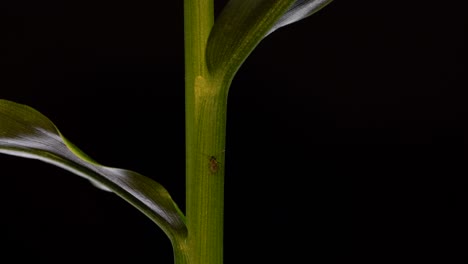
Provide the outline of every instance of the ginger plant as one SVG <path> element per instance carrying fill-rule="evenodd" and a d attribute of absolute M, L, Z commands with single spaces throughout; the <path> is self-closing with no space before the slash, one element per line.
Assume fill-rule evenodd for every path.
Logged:
<path fill-rule="evenodd" d="M 154 180 L 132 171 L 101 165 L 82 152 L 65 137 L 49 119 L 31 107 L 3 99 L 0 100 L 0 153 L 40 160 L 62 168 L 91 181 L 96 187 L 115 193 L 139 210 L 161 228 L 168 237 L 173 247 L 174 263 L 179 264 L 187 263 L 218 264 L 223 262 L 224 166 L 219 166 L 226 162 L 224 157 L 228 92 L 235 75 L 241 65 L 262 39 L 280 27 L 295 22 L 313 14 L 331 2 L 331 0 L 230 0 L 223 9 L 216 21 L 214 21 L 214 0 L 184 0 L 185 52 L 185 100 L 186 124 L 186 212 L 182 212 L 172 199 L 166 189 Z"/>

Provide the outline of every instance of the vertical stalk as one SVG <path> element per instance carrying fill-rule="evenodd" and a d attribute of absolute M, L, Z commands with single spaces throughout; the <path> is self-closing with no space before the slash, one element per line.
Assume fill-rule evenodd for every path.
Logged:
<path fill-rule="evenodd" d="M 188 238 L 186 242 L 189 264 L 223 264 L 223 223 L 224 201 L 224 156 L 226 116 L 226 96 L 219 85 L 212 81 L 205 62 L 205 50 L 207 41 L 213 22 L 214 13 L 213 0 L 184 0 L 185 59 L 186 133 L 186 219 L 188 230 Z"/>

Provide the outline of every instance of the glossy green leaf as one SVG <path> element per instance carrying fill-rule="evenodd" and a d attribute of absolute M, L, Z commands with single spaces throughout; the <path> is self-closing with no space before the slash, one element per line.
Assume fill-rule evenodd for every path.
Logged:
<path fill-rule="evenodd" d="M 185 237 L 186 233 L 185 219 L 165 188 L 153 180 L 135 172 L 111 167 L 103 166 L 92 160 L 66 139 L 62 135 L 52 122 L 46 117 L 31 107 L 5 100 L 0 100 L 0 153 L 35 159 L 55 165 L 87 179 L 97 186 L 115 193 L 137 208 L 155 222 L 168 236 L 173 241 Z"/>
<path fill-rule="evenodd" d="M 207 65 L 210 72 L 215 78 L 231 80 L 243 62 L 264 37 L 281 27 L 300 20 L 314 13 L 333 0 L 230 0 L 215 22 L 209 37 L 207 46 L 206 55 Z"/>

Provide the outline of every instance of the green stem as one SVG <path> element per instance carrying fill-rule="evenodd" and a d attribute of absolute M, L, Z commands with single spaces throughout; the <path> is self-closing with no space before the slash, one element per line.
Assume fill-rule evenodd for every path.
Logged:
<path fill-rule="evenodd" d="M 187 245 L 185 241 L 173 241 L 172 243 L 174 255 L 174 263 L 177 264 L 186 264 L 190 263 L 189 260 L 189 253 L 186 247 Z"/>
<path fill-rule="evenodd" d="M 214 12 L 213 0 L 184 0 L 185 52 L 186 114 L 186 218 L 188 233 L 186 244 L 188 255 L 188 260 L 176 260 L 176 264 L 188 263 L 193 264 L 223 264 L 223 220 L 224 204 L 224 156 L 226 117 L 226 94 L 220 85 L 213 81 L 207 69 L 205 58 L 206 43 L 213 23 Z"/>

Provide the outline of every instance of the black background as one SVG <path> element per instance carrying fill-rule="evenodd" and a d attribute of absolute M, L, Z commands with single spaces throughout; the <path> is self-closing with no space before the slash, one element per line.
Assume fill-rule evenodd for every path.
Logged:
<path fill-rule="evenodd" d="M 232 84 L 229 100 L 226 156 L 225 263 L 333 263 L 354 261 L 367 262 L 438 260 L 443 263 L 459 263 L 463 247 L 464 231 L 460 226 L 465 208 L 466 186 L 461 180 L 466 177 L 468 128 L 466 68 L 466 13 L 461 5 L 439 1 L 380 2 L 336 1 L 311 17 L 279 30 L 264 40 L 242 66 Z M 1 4 L 0 97 L 32 106 L 48 116 L 70 140 L 102 164 L 134 170 L 155 179 L 168 189 L 177 203 L 184 209 L 184 106 L 183 1 L 125 2 L 87 1 L 11 1 Z M 172 263 L 171 245 L 162 232 L 142 214 L 116 196 L 96 189 L 82 179 L 49 164 L 2 155 L 0 159 L 2 197 L 2 256 L 10 263 L 89 263 L 93 262 L 144 263 Z M 215 1 L 217 13 L 226 1 Z"/>

